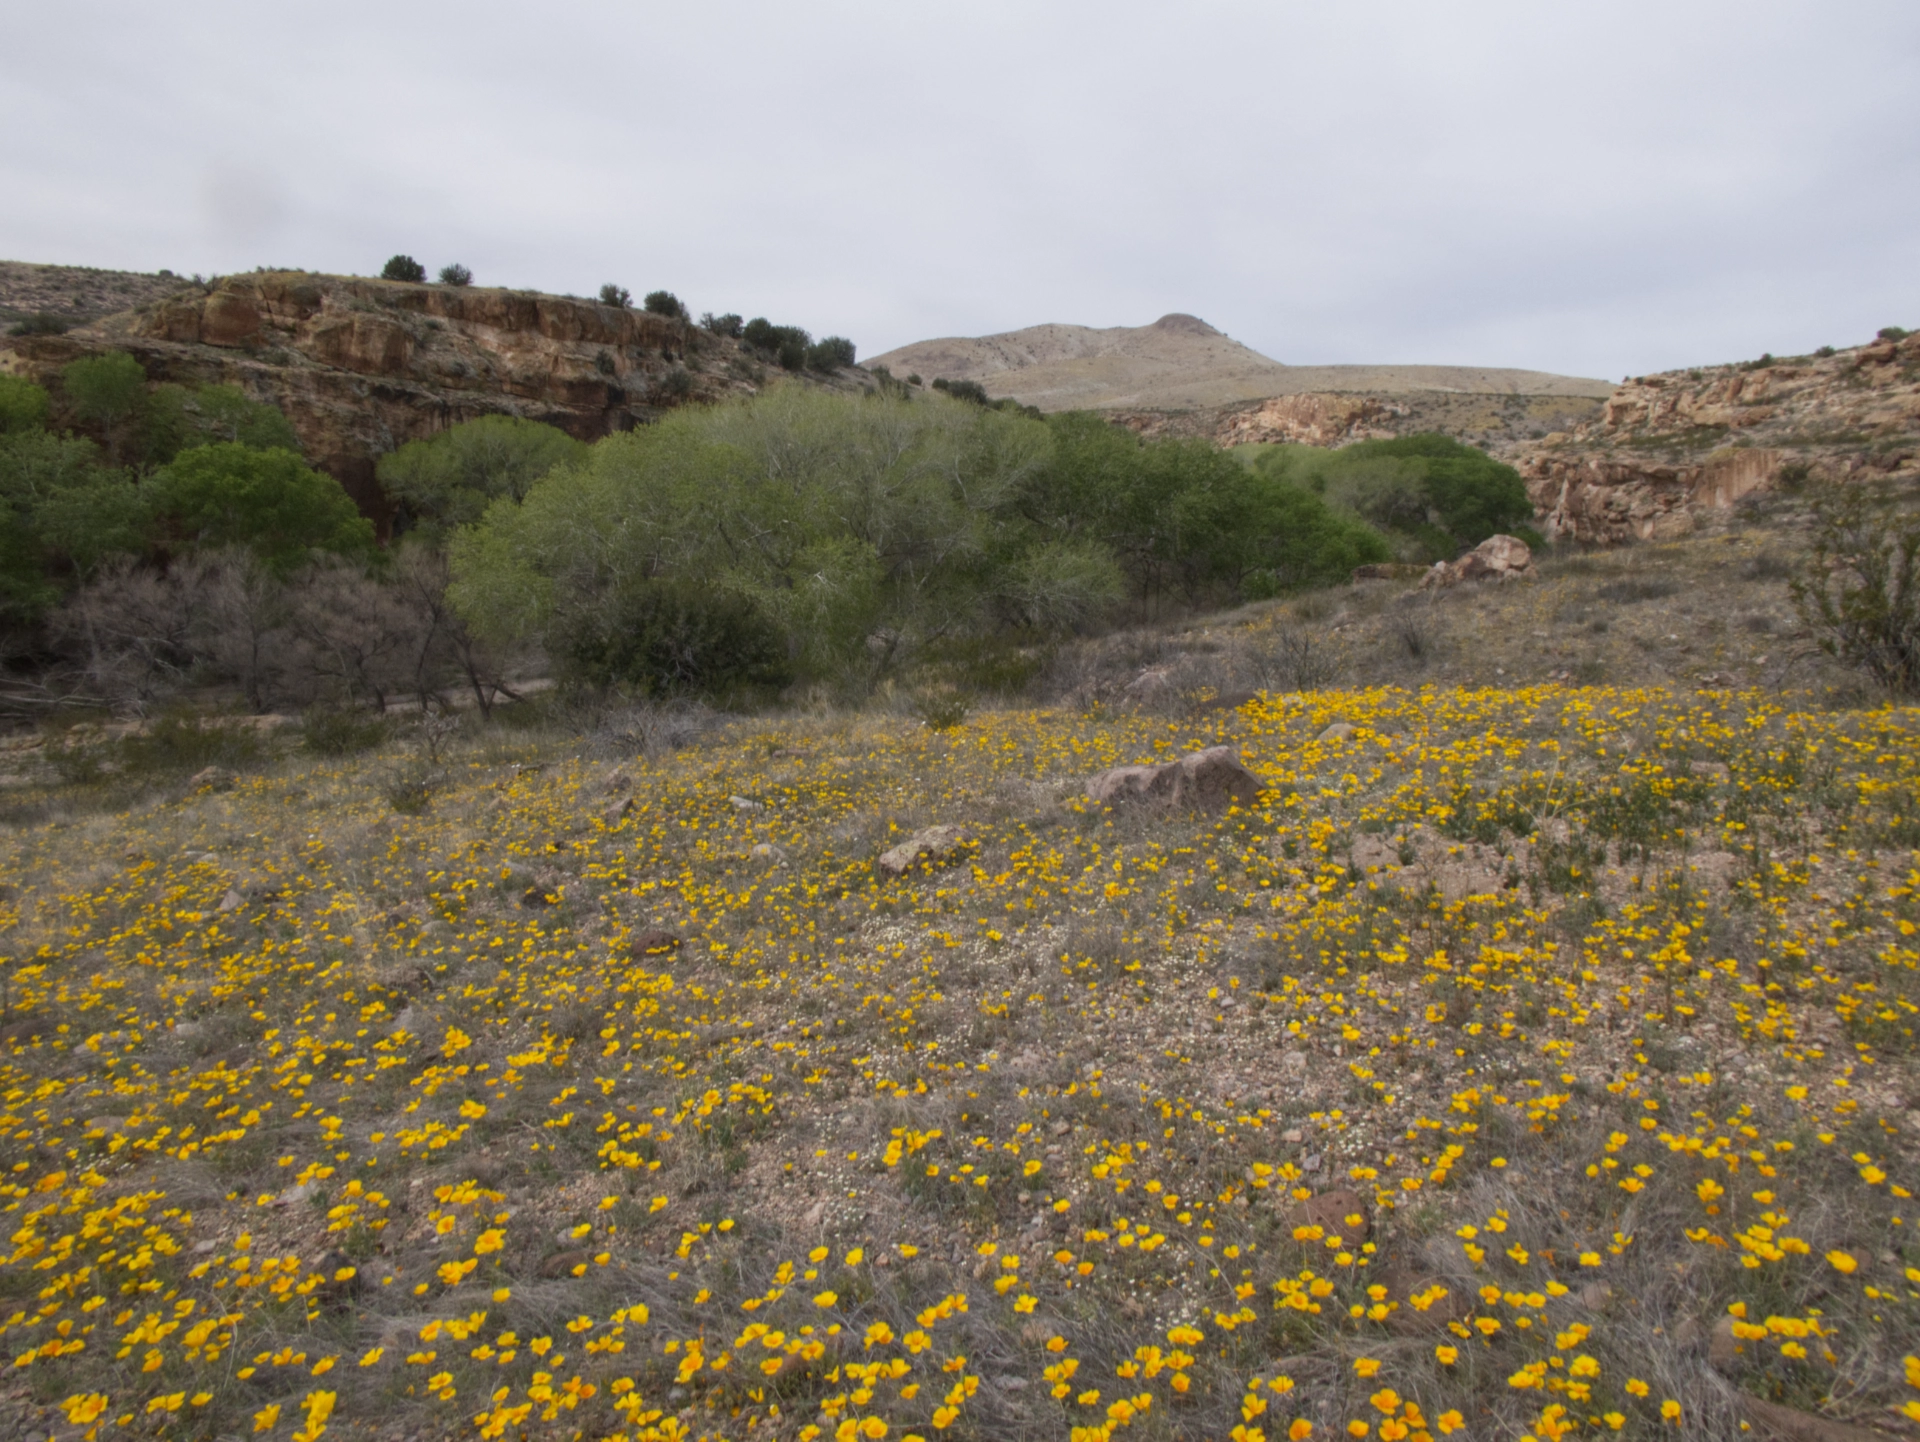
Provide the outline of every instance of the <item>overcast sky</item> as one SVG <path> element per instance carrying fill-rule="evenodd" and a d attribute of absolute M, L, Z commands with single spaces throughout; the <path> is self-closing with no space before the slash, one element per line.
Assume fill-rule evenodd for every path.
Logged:
<path fill-rule="evenodd" d="M 0 70 L 0 258 L 187 273 L 285 266 L 371 275 L 393 251 L 470 266 L 479 282 L 592 294 L 604 280 L 855 339 L 863 357 L 930 336 L 982 334 L 1050 321 L 1129 326 L 1187 310 L 1280 361 L 1517 365 L 1598 377 L 1859 342 L 1887 323 L 1920 326 L 1920 12 L 1916 0 L 1684 0 L 1241 3 L 912 3 L 544 3 L 62 3 L 10 5 Z"/>

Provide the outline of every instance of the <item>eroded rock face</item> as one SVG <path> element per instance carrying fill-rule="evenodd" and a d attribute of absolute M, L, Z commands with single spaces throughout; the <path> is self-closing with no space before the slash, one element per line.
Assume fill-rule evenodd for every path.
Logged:
<path fill-rule="evenodd" d="M 1086 788 L 1089 798 L 1104 805 L 1150 802 L 1170 806 L 1219 811 L 1236 804 L 1247 808 L 1257 803 L 1262 787 L 1257 777 L 1241 763 L 1236 747 L 1220 746 L 1201 750 L 1162 765 L 1114 768 L 1093 777 Z"/>
<path fill-rule="evenodd" d="M 210 291 L 195 287 L 64 335 L 10 338 L 0 343 L 0 366 L 48 382 L 71 360 L 108 350 L 131 352 L 155 381 L 236 384 L 250 396 L 282 408 L 312 463 L 336 477 L 367 513 L 381 519 L 387 507 L 373 474 L 379 454 L 477 416 L 507 413 L 553 424 L 586 441 L 648 421 L 671 405 L 751 392 L 755 386 L 721 371 L 738 354 L 736 343 L 698 331 L 678 319 L 576 299 L 511 291 L 277 272 L 227 277 Z"/>
<path fill-rule="evenodd" d="M 1831 479 L 1920 479 L 1920 332 L 1898 339 L 1780 363 L 1714 367 L 1642 377 L 1618 387 L 1598 417 L 1515 457 L 1547 535 L 1592 543 L 1663 539 L 1688 533 L 1716 513 L 1794 473 Z"/>
<path fill-rule="evenodd" d="M 1258 442 L 1331 446 L 1360 440 L 1388 438 L 1398 433 L 1391 422 L 1407 414 L 1407 408 L 1373 396 L 1317 393 L 1278 396 L 1263 402 L 1258 408 L 1228 416 L 1215 438 L 1218 444 L 1229 446 Z"/>

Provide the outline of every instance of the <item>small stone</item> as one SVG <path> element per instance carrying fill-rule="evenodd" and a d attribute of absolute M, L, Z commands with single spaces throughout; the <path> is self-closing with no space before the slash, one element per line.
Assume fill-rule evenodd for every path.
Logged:
<path fill-rule="evenodd" d="M 1304 1132 L 1298 1128 L 1289 1128 L 1282 1133 L 1281 1141 L 1288 1144 L 1298 1144 L 1304 1140 Z"/>
<path fill-rule="evenodd" d="M 229 913 L 240 908 L 245 902 L 239 891 L 229 888 L 216 908 L 219 913 Z"/>
<path fill-rule="evenodd" d="M 763 804 L 752 799 L 732 794 L 728 799 L 730 804 L 736 811 L 745 812 L 759 812 L 765 809 Z"/>
<path fill-rule="evenodd" d="M 1343 722 L 1335 722 L 1324 729 L 1316 739 L 1321 742 L 1336 742 L 1345 741 L 1355 734 L 1356 728 L 1351 723 Z"/>
<path fill-rule="evenodd" d="M 753 846 L 748 853 L 750 860 L 773 867 L 784 866 L 788 861 L 788 854 L 784 849 L 776 845 L 762 842 Z"/>
<path fill-rule="evenodd" d="M 1356 1192 L 1349 1189 L 1340 1189 L 1323 1193 L 1293 1207 L 1281 1219 L 1285 1227 L 1318 1226 L 1329 1236 L 1338 1235 L 1344 1243 L 1356 1245 L 1365 1241 L 1372 1233 L 1371 1205 Z"/>
<path fill-rule="evenodd" d="M 1708 1360 L 1710 1365 L 1717 1370 L 1725 1372 L 1733 1369 L 1742 1350 L 1733 1330 L 1733 1319 L 1729 1316 L 1722 1316 L 1714 1325 L 1708 1338 Z"/>
<path fill-rule="evenodd" d="M 677 934 L 660 927 L 648 927 L 634 934 L 630 943 L 630 952 L 635 958 L 669 954 L 681 946 L 682 940 Z"/>

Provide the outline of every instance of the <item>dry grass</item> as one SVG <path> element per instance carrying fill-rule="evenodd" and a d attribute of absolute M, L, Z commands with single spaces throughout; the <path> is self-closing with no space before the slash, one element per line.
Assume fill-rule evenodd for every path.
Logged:
<path fill-rule="evenodd" d="M 1412 605 L 1365 592 L 1105 643 L 1126 666 L 1179 662 L 1175 697 L 1258 683 L 1299 634 L 1345 658 L 1326 685 L 1229 709 L 980 710 L 939 733 L 908 716 L 615 716 L 411 735 L 358 755 L 316 758 L 288 734 L 234 778 L 159 779 L 130 803 L 23 759 L 0 848 L 4 1122 L 13 1158 L 0 1319 L 32 1426 L 189 1436 L 293 1434 L 324 1395 L 333 1435 L 1080 1437 L 1334 1436 L 1657 1434 L 1737 1435 L 1743 1396 L 1898 1429 L 1920 1331 L 1920 1250 L 1909 1239 L 1916 1162 L 1920 714 L 1750 683 L 1801 660 L 1777 631 L 1707 623 L 1743 613 L 1790 625 L 1740 542 L 1557 564 L 1541 582 Z M 1259 808 L 1215 818 L 1089 810 L 1079 787 L 1099 767 L 1233 742 L 1269 788 Z M 1516 617 L 1582 610 L 1600 588 L 1676 576 L 1691 555 L 1682 591 L 1614 601 L 1596 641 L 1491 650 Z M 888 881 L 872 860 L 907 831 L 966 821 L 974 846 L 951 868 Z M 1372 1230 L 1293 1214 L 1302 1199 L 1351 1189 Z M 1642 645 L 1680 602 L 1696 605 L 1693 655 Z M 1577 687 L 1541 678 L 1589 662 L 1668 684 Z M 1701 691 L 1681 683 L 1689 665 L 1739 671 L 1743 684 Z M 423 806 L 395 812 L 395 775 L 420 778 Z"/>

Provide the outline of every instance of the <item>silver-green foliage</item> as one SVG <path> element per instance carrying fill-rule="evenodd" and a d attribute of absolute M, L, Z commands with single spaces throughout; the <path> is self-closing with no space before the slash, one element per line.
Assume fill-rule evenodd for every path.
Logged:
<path fill-rule="evenodd" d="M 454 536 L 452 601 L 483 633 L 563 642 L 623 598 L 651 585 L 697 586 L 748 601 L 781 632 L 797 675 L 826 675 L 884 662 L 936 637 L 987 627 L 1021 609 L 1035 622 L 1070 623 L 1119 597 L 1120 574 L 1096 546 L 1059 554 L 1062 575 L 1047 578 L 1045 554 L 1007 518 L 1012 497 L 1049 459 L 1052 440 L 1046 425 L 1024 417 L 947 402 L 829 394 L 785 387 L 743 405 L 674 413 L 653 426 L 600 441 L 582 461 L 554 469 L 518 503 L 496 500 L 480 525 Z"/>

